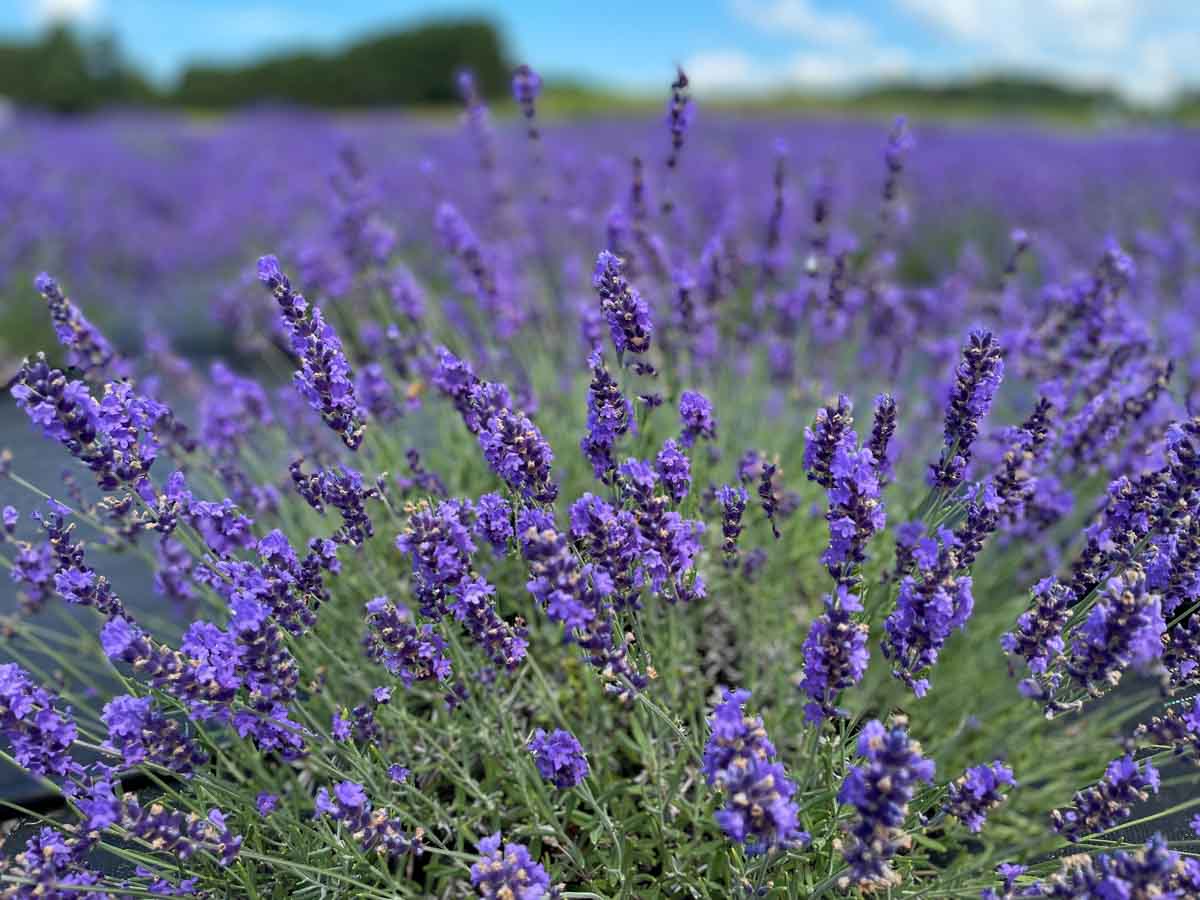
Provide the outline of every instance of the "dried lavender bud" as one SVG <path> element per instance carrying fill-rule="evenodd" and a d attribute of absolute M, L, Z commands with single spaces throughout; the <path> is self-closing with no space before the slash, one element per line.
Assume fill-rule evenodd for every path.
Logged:
<path fill-rule="evenodd" d="M 293 291 L 287 276 L 281 271 L 276 257 L 269 255 L 258 260 L 258 278 L 270 289 L 280 308 L 283 325 L 291 342 L 291 349 L 300 360 L 300 369 L 293 375 L 296 388 L 350 450 L 356 450 L 362 442 L 364 431 L 364 412 L 358 403 L 353 382 L 353 374 L 336 331 L 326 324 L 319 308 L 308 303 L 302 295 Z"/>
<path fill-rule="evenodd" d="M 908 805 L 920 783 L 932 783 L 935 769 L 934 762 L 923 757 L 918 743 L 910 739 L 905 729 L 898 726 L 888 730 L 876 719 L 865 725 L 858 739 L 857 750 L 865 762 L 851 767 L 838 794 L 838 802 L 855 806 L 859 817 L 849 828 L 841 849 L 850 868 L 852 880 L 863 886 L 899 884 L 899 877 L 889 862 L 895 854 L 908 845 L 908 839 L 902 832 L 908 813 Z"/>

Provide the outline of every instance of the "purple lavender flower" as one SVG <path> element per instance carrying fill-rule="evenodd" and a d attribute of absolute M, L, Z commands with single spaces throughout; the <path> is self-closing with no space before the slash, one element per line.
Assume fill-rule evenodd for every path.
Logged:
<path fill-rule="evenodd" d="M 362 785 L 348 780 L 336 784 L 331 795 L 324 786 L 318 790 L 315 801 L 317 817 L 327 815 L 343 825 L 364 851 L 392 859 L 408 854 L 420 855 L 422 832 L 419 828 L 410 838 L 404 831 L 399 819 L 389 817 L 386 808 L 381 807 L 374 810 Z"/>
<path fill-rule="evenodd" d="M 272 814 L 278 807 L 279 800 L 278 796 L 267 792 L 259 792 L 256 798 L 255 806 L 260 816 L 265 818 Z"/>
<path fill-rule="evenodd" d="M 666 121 L 671 137 L 671 151 L 667 159 L 667 168 L 674 168 L 677 164 L 687 130 L 694 116 L 694 105 L 688 94 L 689 81 L 682 68 L 677 68 L 677 75 L 671 86 L 671 96 L 667 105 Z"/>
<path fill-rule="evenodd" d="M 830 542 L 821 559 L 836 582 L 854 588 L 860 580 L 859 570 L 866 557 L 865 549 L 870 538 L 884 527 L 886 520 L 876 461 L 870 449 L 859 448 L 853 431 L 848 428 L 841 436 L 829 466 L 829 505 L 826 517 L 829 526 Z"/>
<path fill-rule="evenodd" d="M 360 407 L 353 384 L 353 374 L 336 331 L 325 322 L 320 309 L 308 303 L 302 295 L 293 291 L 287 276 L 281 271 L 276 256 L 268 255 L 258 260 L 258 277 L 271 291 L 280 307 L 283 325 L 291 342 L 291 348 L 300 360 L 300 369 L 294 374 L 294 383 L 299 391 L 349 449 L 356 450 L 362 441 L 364 432 L 364 412 Z"/>
<path fill-rule="evenodd" d="M 96 402 L 85 384 L 79 381 L 68 382 L 61 371 L 49 367 L 42 353 L 24 362 L 11 392 L 18 405 L 47 437 L 58 442 L 93 471 L 101 489 L 112 490 L 124 483 L 136 485 L 144 480 L 161 448 L 153 428 L 170 415 L 167 407 L 147 397 L 136 394 L 127 382 L 109 382 L 101 400 Z"/>
<path fill-rule="evenodd" d="M 577 544 L 594 564 L 604 570 L 613 583 L 615 604 L 619 608 L 640 608 L 638 596 L 646 576 L 643 552 L 644 542 L 633 514 L 627 510 L 616 510 L 604 500 L 586 492 L 570 506 L 570 539 Z M 646 555 L 658 556 L 652 549 Z"/>
<path fill-rule="evenodd" d="M 743 486 L 725 485 L 717 488 L 714 497 L 722 506 L 722 526 L 724 563 L 727 569 L 736 567 L 739 554 L 737 542 L 742 530 L 742 519 L 748 499 L 748 494 Z"/>
<path fill-rule="evenodd" d="M 170 769 L 186 777 L 197 767 L 206 761 L 207 757 L 183 731 L 179 721 L 169 720 L 157 709 L 151 697 L 138 698 L 122 694 L 106 704 L 101 717 L 108 729 L 107 748 L 121 754 L 125 767 L 131 767 L 147 762 Z"/>
<path fill-rule="evenodd" d="M 470 868 L 471 883 L 481 897 L 490 900 L 548 900 L 556 895 L 545 869 L 533 859 L 524 844 L 506 843 L 501 851 L 501 832 L 497 832 L 479 841 L 480 860 Z"/>
<path fill-rule="evenodd" d="M 684 391 L 680 397 L 679 409 L 682 428 L 680 440 L 685 448 L 691 448 L 698 439 L 716 440 L 716 422 L 713 416 L 712 404 L 704 395 L 693 391 Z"/>
<path fill-rule="evenodd" d="M 937 488 L 949 491 L 962 483 L 971 457 L 971 448 L 978 435 L 979 423 L 987 415 L 1004 373 L 1004 361 L 1000 345 L 989 331 L 977 329 L 970 333 L 968 342 L 963 348 L 961 360 L 956 370 L 956 381 L 952 388 L 947 402 L 944 431 L 944 448 L 938 462 L 930 467 L 930 483 Z"/>
<path fill-rule="evenodd" d="M 888 730 L 876 719 L 865 725 L 859 737 L 857 749 L 864 762 L 851 767 L 838 794 L 838 802 L 855 806 L 859 817 L 850 827 L 842 846 L 842 853 L 850 867 L 852 878 L 861 885 L 896 884 L 900 880 L 889 861 L 907 843 L 901 832 L 908 815 L 908 806 L 919 784 L 933 782 L 935 767 L 933 761 L 923 757 L 918 743 L 910 739 L 905 729 L 899 725 Z"/>
<path fill-rule="evenodd" d="M 654 328 L 650 318 L 648 306 L 626 279 L 622 272 L 623 261 L 608 250 L 599 253 L 592 282 L 601 300 L 601 309 L 607 319 L 619 362 L 627 351 L 634 354 L 644 354 L 649 350 Z"/>
<path fill-rule="evenodd" d="M 373 524 L 365 508 L 365 501 L 379 497 L 378 488 L 365 485 L 361 473 L 345 465 L 320 470 L 314 474 L 305 474 L 302 470 L 303 458 L 298 458 L 288 465 L 292 480 L 301 496 L 318 512 L 323 513 L 325 503 L 340 511 L 343 523 L 332 536 L 332 541 L 360 548 L 374 534 Z"/>
<path fill-rule="evenodd" d="M 531 140 L 537 140 L 538 136 L 536 122 L 536 109 L 535 102 L 542 89 L 542 80 L 539 74 L 528 65 L 522 64 L 515 69 L 512 79 L 512 91 L 514 99 L 521 108 L 522 114 L 526 121 L 528 133 Z"/>
<path fill-rule="evenodd" d="M 1073 898 L 1113 898 L 1117 900 L 1128 898 L 1158 897 L 1165 898 L 1196 896 L 1200 891 L 1200 866 L 1195 859 L 1170 850 L 1161 835 L 1155 835 L 1143 847 L 1132 853 L 1122 850 L 1092 855 L 1078 854 L 1065 857 L 1061 869 L 1033 888 L 1039 896 L 1069 900 Z"/>
<path fill-rule="evenodd" d="M 396 548 L 410 557 L 413 574 L 413 593 L 420 603 L 422 616 L 437 619 L 446 614 L 448 599 L 453 589 L 471 570 L 471 557 L 478 549 L 472 537 L 470 510 L 464 501 L 448 500 L 434 506 L 422 501 L 412 509 L 407 524 L 396 540 Z"/>
<path fill-rule="evenodd" d="M 896 429 L 896 401 L 890 394 L 884 393 L 876 397 L 871 435 L 867 445 L 875 462 L 880 484 L 887 484 L 893 476 L 893 470 L 889 455 L 890 444 Z"/>
<path fill-rule="evenodd" d="M 924 696 L 929 687 L 929 680 L 916 676 L 936 664 L 941 649 L 953 630 L 964 628 L 973 611 L 972 579 L 968 576 L 955 574 L 957 568 L 956 541 L 952 533 L 943 530 L 937 540 L 927 537 L 919 540 L 913 553 L 917 568 L 914 574 L 902 577 L 895 608 L 885 621 L 886 636 L 882 644 L 883 654 L 894 662 L 893 675 L 906 683 L 918 697 Z"/>
<path fill-rule="evenodd" d="M 534 761 L 541 776 L 561 790 L 575 787 L 587 777 L 589 768 L 583 749 L 578 740 L 568 731 L 557 729 L 549 734 L 539 727 L 528 742 L 526 747 L 534 757 Z"/>
<path fill-rule="evenodd" d="M 481 426 L 477 437 L 486 461 L 495 473 L 513 489 L 528 499 L 543 503 L 552 503 L 557 496 L 558 487 L 551 478 L 551 467 L 554 457 L 552 449 L 539 430 L 524 413 L 504 407 L 493 407 L 489 415 L 481 418 Z"/>
<path fill-rule="evenodd" d="M 559 531 L 552 517 L 541 510 L 527 509 L 518 517 L 517 532 L 522 554 L 529 566 L 530 577 L 527 588 L 551 620 L 561 624 L 566 639 L 577 643 L 589 653 L 589 661 L 606 681 L 605 688 L 624 702 L 648 683 L 646 677 L 637 671 L 629 658 L 627 642 L 614 627 L 614 617 L 609 599 L 614 589 L 613 580 L 605 569 L 594 563 L 580 565 L 564 534 Z"/>
<path fill-rule="evenodd" d="M 1158 665 L 1163 652 L 1162 636 L 1166 628 L 1159 597 L 1147 591 L 1144 573 L 1135 566 L 1108 581 L 1104 594 L 1091 611 L 1072 642 L 1066 665 L 1067 671 L 1075 681 L 1095 695 L 1118 682 L 1123 671 L 1129 668 L 1142 672 Z"/>
<path fill-rule="evenodd" d="M 1148 760 L 1141 768 L 1130 755 L 1111 761 L 1106 769 L 1104 777 L 1096 784 L 1075 794 L 1072 806 L 1064 810 L 1056 809 L 1050 813 L 1051 826 L 1074 843 L 1086 836 L 1110 829 L 1131 815 L 1132 804 L 1146 801 L 1150 795 L 1159 791 L 1159 772 Z"/>
<path fill-rule="evenodd" d="M 1001 644 L 1005 654 L 1023 657 L 1031 673 L 1037 676 L 1045 673 L 1050 665 L 1058 659 L 1066 647 L 1062 636 L 1076 598 L 1072 591 L 1050 577 L 1035 584 L 1032 608 L 1020 615 L 1013 631 L 1005 633 L 1001 638 Z"/>
<path fill-rule="evenodd" d="M 616 441 L 625 434 L 636 430 L 632 404 L 623 396 L 617 383 L 605 367 L 602 354 L 597 350 L 589 356 L 588 363 L 592 372 L 587 401 L 587 432 L 581 440 L 580 447 L 584 454 L 592 464 L 594 477 L 607 483 L 613 476 L 616 466 L 612 453 Z"/>
<path fill-rule="evenodd" d="M 527 634 L 522 621 L 518 618 L 515 626 L 508 625 L 500 616 L 495 607 L 495 588 L 481 577 L 471 578 L 464 577 L 454 589 L 454 600 L 450 605 L 450 610 L 458 621 L 465 625 L 475 641 L 487 654 L 493 663 L 513 672 L 525 657 L 528 645 Z"/>
<path fill-rule="evenodd" d="M 475 504 L 475 534 L 489 543 L 498 557 L 507 555 L 509 542 L 514 537 L 512 508 L 506 499 L 495 493 L 487 493 L 479 497 Z"/>
<path fill-rule="evenodd" d="M 656 458 L 655 467 L 657 472 L 673 501 L 678 505 L 686 498 L 691 486 L 690 460 L 680 449 L 678 444 L 672 439 L 667 439 Z"/>
<path fill-rule="evenodd" d="M 865 673 L 869 660 L 867 642 L 869 631 L 867 624 L 853 620 L 853 614 L 863 610 L 857 597 L 850 593 L 845 585 L 839 584 L 834 594 L 824 597 L 825 612 L 814 621 L 804 644 L 804 673 L 798 687 L 811 698 L 805 707 L 805 719 L 813 723 L 819 723 L 826 719 L 846 715 L 835 704 L 839 693 L 858 683 Z"/>
<path fill-rule="evenodd" d="M 11 745 L 13 757 L 19 765 L 34 775 L 63 777 L 80 769 L 71 754 L 71 748 L 77 737 L 77 730 L 68 708 L 64 710 L 58 707 L 60 699 L 49 691 L 35 684 L 27 672 L 14 663 L 0 664 L 0 733 L 6 737 Z"/>
<path fill-rule="evenodd" d="M 832 486 L 833 478 L 831 470 L 834 455 L 845 434 L 853 430 L 853 415 L 851 401 L 844 395 L 839 395 L 836 402 L 818 410 L 811 428 L 805 428 L 806 441 L 803 458 L 803 463 L 807 478 L 828 489 Z"/>
<path fill-rule="evenodd" d="M 253 431 L 271 425 L 275 419 L 265 391 L 256 381 L 239 375 L 227 368 L 224 363 L 217 361 L 211 365 L 209 376 L 213 386 L 203 394 L 200 410 L 200 435 L 205 444 L 215 456 L 235 458 L 238 451 Z"/>
<path fill-rule="evenodd" d="M 429 623 L 418 627 L 414 622 L 411 613 L 406 607 L 389 602 L 386 597 L 378 597 L 366 604 L 367 630 L 363 643 L 367 657 L 381 663 L 408 688 L 418 681 L 447 681 L 452 675 L 451 663 L 446 651 L 446 643 Z"/>
<path fill-rule="evenodd" d="M 1005 795 L 1001 791 L 1002 786 L 1015 787 L 1016 783 L 1011 768 L 997 761 L 989 765 L 983 764 L 969 768 L 949 785 L 947 798 L 943 805 L 944 812 L 960 820 L 973 834 L 981 831 L 989 813 L 1005 800 Z"/>
<path fill-rule="evenodd" d="M 717 823 L 731 840 L 745 845 L 751 855 L 808 843 L 810 835 L 798 828 L 798 808 L 792 799 L 796 789 L 781 764 L 772 762 L 776 752 L 766 733 L 760 717 L 749 717 L 742 708 L 751 695 L 746 690 L 728 691 L 709 719 L 710 735 L 704 750 L 702 771 L 708 784 L 723 792 L 726 806 L 715 814 Z"/>
<path fill-rule="evenodd" d="M 68 834 L 49 827 L 43 827 L 26 840 L 24 850 L 5 860 L 5 874 L 14 881 L 9 891 L 16 900 L 102 900 L 113 896 L 107 892 L 83 892 L 83 887 L 100 884 L 101 875 L 87 867 L 86 858 L 96 842 L 95 836 L 87 834 Z"/>
<path fill-rule="evenodd" d="M 44 271 L 34 279 L 34 286 L 46 301 L 53 323 L 57 340 L 67 350 L 68 364 L 84 372 L 101 372 L 117 359 L 116 352 L 108 340 L 63 293 L 57 281 Z"/>
<path fill-rule="evenodd" d="M 705 525 L 698 520 L 685 520 L 679 513 L 669 510 L 670 500 L 655 491 L 660 482 L 658 474 L 644 461 L 630 458 L 619 469 L 624 487 L 633 502 L 633 511 L 643 542 L 643 564 L 652 590 L 660 594 L 669 582 L 672 589 L 664 595 L 669 602 L 687 602 L 705 595 L 704 579 L 693 567 L 701 549 L 700 539 Z"/>

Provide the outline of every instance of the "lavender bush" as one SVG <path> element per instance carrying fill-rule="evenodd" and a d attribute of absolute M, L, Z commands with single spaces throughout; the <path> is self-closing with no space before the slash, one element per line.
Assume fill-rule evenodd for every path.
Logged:
<path fill-rule="evenodd" d="M 0 237 L 5 272 L 46 265 L 12 287 L 13 304 L 45 305 L 57 341 L 14 367 L 12 399 L 70 469 L 60 483 L 34 485 L 6 453 L 0 471 L 28 502 L 3 508 L 0 556 L 20 603 L 4 622 L 0 682 L 1 754 L 61 802 L 47 813 L 8 804 L 24 820 L 0 864 L 0 897 L 831 897 L 1180 897 L 1200 895 L 1190 827 L 1200 735 L 1200 432 L 1192 335 L 1200 289 L 1200 142 L 1188 134 L 1054 135 L 720 119 L 698 115 L 683 71 L 669 86 L 665 122 L 557 125 L 538 118 L 539 76 L 524 66 L 513 77 L 520 120 L 498 126 L 466 76 L 462 131 L 382 119 L 343 125 L 264 110 L 198 136 L 178 122 L 153 122 L 155 166 L 122 142 L 129 122 L 20 123 L 3 187 L 13 213 Z M 202 367 L 171 347 L 169 326 L 190 307 L 171 293 L 207 298 L 230 358 Z M 140 346 L 105 334 L 118 288 L 145 296 Z M 112 199 L 71 189 L 101 152 L 113 164 Z M 101 572 L 114 552 L 140 562 L 145 586 L 117 586 Z"/>

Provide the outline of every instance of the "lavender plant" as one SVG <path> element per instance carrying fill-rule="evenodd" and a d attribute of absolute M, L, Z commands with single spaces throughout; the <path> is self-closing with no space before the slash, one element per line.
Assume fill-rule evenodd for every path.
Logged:
<path fill-rule="evenodd" d="M 1200 443 L 1193 333 L 1200 265 L 1194 134 L 1067 141 L 1036 133 L 959 133 L 837 125 L 696 118 L 687 75 L 677 73 L 652 140 L 630 126 L 560 125 L 538 108 L 542 79 L 523 65 L 511 81 L 519 119 L 494 121 L 469 74 L 462 127 L 429 132 L 384 118 L 333 128 L 305 119 L 305 140 L 271 140 L 279 156 L 247 152 L 298 124 L 266 111 L 222 124 L 164 183 L 123 156 L 121 180 L 164 202 L 184 224 L 146 265 L 140 207 L 106 206 L 108 268 L 79 265 L 94 254 L 75 211 L 101 212 L 92 194 L 47 199 L 108 137 L 63 124 L 27 123 L 15 158 L 30 177 L 3 181 L 16 216 L 0 237 L 2 270 L 31 266 L 30 243 L 83 249 L 13 289 L 58 340 L 15 367 L 11 408 L 71 475 L 38 480 L 32 456 L 0 456 L 0 554 L 15 596 L 0 633 L 0 757 L 33 778 L 41 804 L 4 803 L 17 822 L 0 865 L 0 897 L 835 897 L 1185 897 L 1200 894 L 1192 817 L 1200 740 Z M 157 336 L 140 352 L 105 331 L 109 271 L 197 278 L 228 340 L 229 359 L 200 369 Z M 950 246 L 963 207 L 985 220 L 977 245 Z M 24 156 L 61 166 L 53 185 Z M 269 237 L 279 256 L 249 252 Z M 1038 182 L 1031 158 L 1058 179 Z"/>

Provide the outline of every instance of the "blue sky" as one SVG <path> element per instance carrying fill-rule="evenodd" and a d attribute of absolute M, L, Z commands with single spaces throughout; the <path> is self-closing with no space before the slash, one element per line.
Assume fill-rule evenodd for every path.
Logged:
<path fill-rule="evenodd" d="M 53 19 L 73 20 L 85 28 L 115 31 L 128 53 L 160 79 L 167 80 L 187 61 L 240 59 L 273 49 L 335 45 L 384 26 L 401 25 L 437 15 L 474 13 L 489 16 L 502 27 L 514 55 L 547 73 L 566 74 L 636 89 L 660 89 L 670 78 L 675 61 L 685 65 L 699 94 L 791 86 L 837 90 L 892 76 L 934 79 L 1005 67 L 1043 72 L 1083 84 L 1111 84 L 1135 99 L 1160 102 L 1182 86 L 1200 86 L 1200 0 L 703 0 L 475 0 L 53 0 L 0 0 L 0 33 L 28 37 Z"/>

